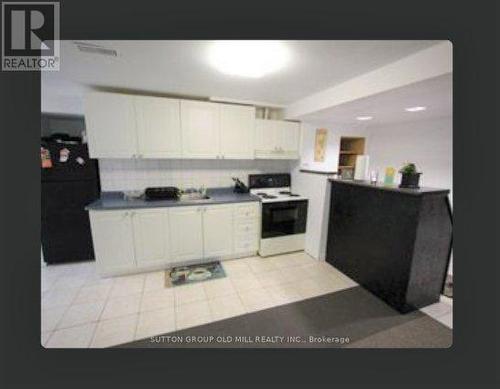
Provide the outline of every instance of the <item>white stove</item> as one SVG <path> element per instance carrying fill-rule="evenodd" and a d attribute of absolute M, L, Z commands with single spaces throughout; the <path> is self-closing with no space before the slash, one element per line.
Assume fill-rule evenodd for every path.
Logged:
<path fill-rule="evenodd" d="M 307 198 L 296 193 L 292 192 L 290 187 L 280 187 L 278 188 L 256 188 L 250 189 L 250 193 L 256 195 L 260 197 L 262 203 L 280 202 L 285 201 L 292 201 L 307 200 Z"/>
<path fill-rule="evenodd" d="M 296 251 L 303 250 L 305 243 L 305 236 L 307 217 L 308 199 L 291 191 L 291 178 L 289 173 L 283 174 L 265 174 L 249 175 L 249 181 L 250 193 L 260 197 L 262 204 L 262 220 L 261 237 L 259 251 L 260 256 L 267 256 Z"/>

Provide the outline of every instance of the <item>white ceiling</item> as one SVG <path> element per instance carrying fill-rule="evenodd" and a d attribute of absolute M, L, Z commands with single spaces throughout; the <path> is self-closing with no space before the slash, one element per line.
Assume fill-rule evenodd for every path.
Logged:
<path fill-rule="evenodd" d="M 325 110 L 301 117 L 301 120 L 321 125 L 343 125 L 369 127 L 387 124 L 443 117 L 452 115 L 452 73 L 423 81 L 347 103 L 335 106 Z M 427 110 L 416 112 L 406 112 L 405 107 L 425 106 Z M 357 121 L 357 116 L 372 116 L 373 120 L 365 121 Z"/>
<path fill-rule="evenodd" d="M 124 89 L 141 92 L 201 97 L 213 96 L 263 102 L 280 105 L 286 105 L 319 91 L 399 59 L 437 43 L 439 41 L 285 41 L 291 52 L 291 62 L 284 69 L 259 79 L 242 78 L 221 74 L 209 65 L 207 51 L 212 41 L 95 41 L 91 42 L 118 50 L 118 58 L 107 57 L 78 51 L 72 41 L 62 41 L 60 72 L 42 72 L 42 112 L 69 111 L 66 113 L 80 113 L 82 97 L 86 90 L 94 86 Z"/>

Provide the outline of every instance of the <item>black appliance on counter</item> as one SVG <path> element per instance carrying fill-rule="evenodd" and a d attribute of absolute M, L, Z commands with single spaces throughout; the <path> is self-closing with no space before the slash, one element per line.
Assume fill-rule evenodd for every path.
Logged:
<path fill-rule="evenodd" d="M 41 174 L 41 239 L 44 261 L 49 264 L 65 262 L 82 261 L 95 259 L 88 212 L 83 207 L 99 198 L 100 190 L 97 160 L 89 158 L 87 145 L 80 143 L 77 138 L 50 137 L 52 138 L 42 138 L 41 152 L 45 157 L 45 163 L 42 163 Z"/>
<path fill-rule="evenodd" d="M 180 196 L 180 190 L 176 187 L 149 187 L 145 189 L 144 196 L 145 200 L 149 201 L 160 200 L 177 200 Z"/>

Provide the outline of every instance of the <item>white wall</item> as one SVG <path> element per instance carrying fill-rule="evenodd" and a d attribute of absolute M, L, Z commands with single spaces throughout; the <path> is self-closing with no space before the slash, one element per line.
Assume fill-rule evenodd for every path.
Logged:
<path fill-rule="evenodd" d="M 338 158 L 340 143 L 340 135 L 327 127 L 320 126 L 309 123 L 301 123 L 302 133 L 300 168 L 307 170 L 313 170 L 319 172 L 336 172 L 338 168 Z M 322 162 L 318 162 L 314 161 L 314 149 L 316 134 L 316 129 L 323 128 L 327 129 L 327 138 L 325 156 L 325 160 Z"/>
<path fill-rule="evenodd" d="M 352 136 L 363 136 L 367 137 L 367 131 L 363 127 L 355 128 L 308 123 L 302 123 L 302 138 L 301 161 L 295 164 L 292 171 L 292 190 L 295 192 L 307 197 L 309 201 L 308 214 L 305 243 L 305 250 L 308 254 L 317 259 L 324 260 L 326 255 L 326 245 L 329 213 L 330 191 L 330 185 L 328 181 L 329 175 L 304 172 L 299 171 L 302 169 L 312 169 L 319 170 L 336 171 L 338 166 L 338 159 L 341 135 Z M 315 132 L 317 128 L 325 128 L 328 130 L 327 153 L 324 164 L 312 163 L 314 152 L 314 142 Z M 308 164 L 304 167 L 304 161 Z M 335 160 L 333 165 L 331 160 Z"/>
<path fill-rule="evenodd" d="M 234 184 L 231 177 L 238 177 L 247 184 L 249 174 L 266 173 L 283 173 L 290 172 L 290 162 L 281 160 L 158 160 L 106 159 L 99 159 L 99 166 L 102 191 L 139 190 L 152 186 L 176 186 L 181 188 L 198 187 L 202 185 L 206 187 L 228 187 Z"/>
<path fill-rule="evenodd" d="M 409 122 L 369 128 L 369 140 L 367 144 L 367 153 L 370 157 L 370 170 L 378 170 L 380 179 L 383 180 L 385 168 L 391 166 L 398 170 L 406 162 L 414 162 L 422 173 L 420 185 L 423 186 L 453 189 L 452 176 L 452 117 Z M 399 183 L 401 175 L 397 174 L 397 182 Z"/>

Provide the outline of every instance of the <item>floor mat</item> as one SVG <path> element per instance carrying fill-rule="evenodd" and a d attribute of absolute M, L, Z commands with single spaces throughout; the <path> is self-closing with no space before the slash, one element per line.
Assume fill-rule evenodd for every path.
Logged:
<path fill-rule="evenodd" d="M 222 278 L 226 276 L 224 269 L 219 261 L 214 261 L 212 262 L 175 267 L 170 270 L 166 270 L 165 275 L 165 287 L 185 285 L 198 282 Z"/>
<path fill-rule="evenodd" d="M 166 334 L 121 345 L 116 347 L 163 348 L 290 348 L 343 347 L 378 348 L 446 348 L 452 345 L 452 330 L 419 311 L 401 314 L 393 309 L 361 287 L 355 287 L 341 291 L 297 302 Z"/>

